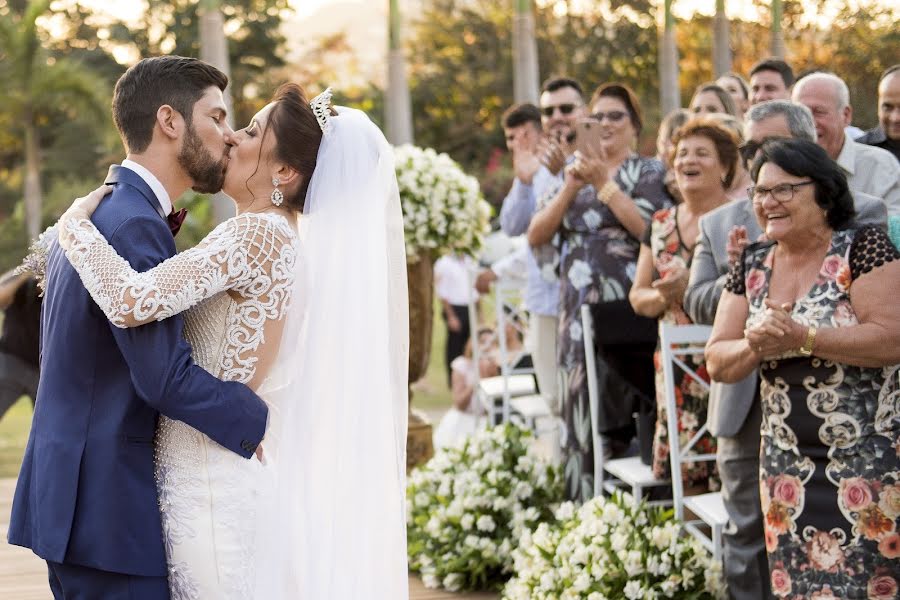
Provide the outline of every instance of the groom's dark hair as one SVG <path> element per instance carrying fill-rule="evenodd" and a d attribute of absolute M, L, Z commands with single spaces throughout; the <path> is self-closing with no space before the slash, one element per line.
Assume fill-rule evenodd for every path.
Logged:
<path fill-rule="evenodd" d="M 113 119 L 121 136 L 127 152 L 139 153 L 145 151 L 150 144 L 159 106 L 169 105 L 183 116 L 187 125 L 191 125 L 194 105 L 209 87 L 215 86 L 224 91 L 228 83 L 228 77 L 215 67 L 196 59 L 177 56 L 162 56 L 143 59 L 125 72 L 116 83 L 112 104 Z"/>

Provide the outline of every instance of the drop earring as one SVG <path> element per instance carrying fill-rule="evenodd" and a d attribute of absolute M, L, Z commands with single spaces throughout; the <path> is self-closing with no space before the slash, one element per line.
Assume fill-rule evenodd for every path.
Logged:
<path fill-rule="evenodd" d="M 271 201 L 273 205 L 277 207 L 281 205 L 283 201 L 284 197 L 282 192 L 278 187 L 280 182 L 277 177 L 273 177 L 272 182 L 274 188 L 271 194 Z"/>

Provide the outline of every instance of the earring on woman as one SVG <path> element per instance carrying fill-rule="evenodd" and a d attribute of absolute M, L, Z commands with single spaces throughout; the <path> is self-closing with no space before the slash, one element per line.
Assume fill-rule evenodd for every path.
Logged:
<path fill-rule="evenodd" d="M 277 207 L 281 205 L 284 199 L 283 194 L 278 187 L 280 182 L 278 178 L 273 177 L 272 182 L 274 189 L 271 194 L 271 201 L 273 205 Z"/>

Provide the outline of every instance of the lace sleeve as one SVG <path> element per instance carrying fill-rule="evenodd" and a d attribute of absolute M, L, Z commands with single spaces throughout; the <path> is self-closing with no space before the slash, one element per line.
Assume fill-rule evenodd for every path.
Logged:
<path fill-rule="evenodd" d="M 849 261 L 852 279 L 856 279 L 860 276 L 876 268 L 900 258 L 900 253 L 883 230 L 874 226 L 868 226 L 860 229 L 856 234 L 850 250 Z"/>
<path fill-rule="evenodd" d="M 219 225 L 196 246 L 176 255 L 145 272 L 137 272 L 122 258 L 88 219 L 74 219 L 59 225 L 65 229 L 60 241 L 67 256 L 94 300 L 113 325 L 121 328 L 134 327 L 155 320 L 162 320 L 179 313 L 220 292 L 231 289 L 252 294 L 254 285 L 260 286 L 259 276 L 267 270 L 289 270 L 292 253 L 286 257 L 278 255 L 290 234 L 288 225 L 279 217 L 282 227 L 269 215 L 244 214 L 233 218 Z"/>

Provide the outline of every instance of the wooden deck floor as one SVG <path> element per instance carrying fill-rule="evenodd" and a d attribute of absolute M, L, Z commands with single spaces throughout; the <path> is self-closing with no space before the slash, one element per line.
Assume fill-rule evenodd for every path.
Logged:
<path fill-rule="evenodd" d="M 0 598 L 10 600 L 52 600 L 47 581 L 47 572 L 44 562 L 38 558 L 29 550 L 7 544 L 6 540 L 12 497 L 15 484 L 15 479 L 0 479 L 0 531 L 2 535 L 0 542 Z M 416 577 L 410 576 L 410 600 L 495 600 L 499 597 L 494 594 L 454 594 L 426 589 Z"/>

